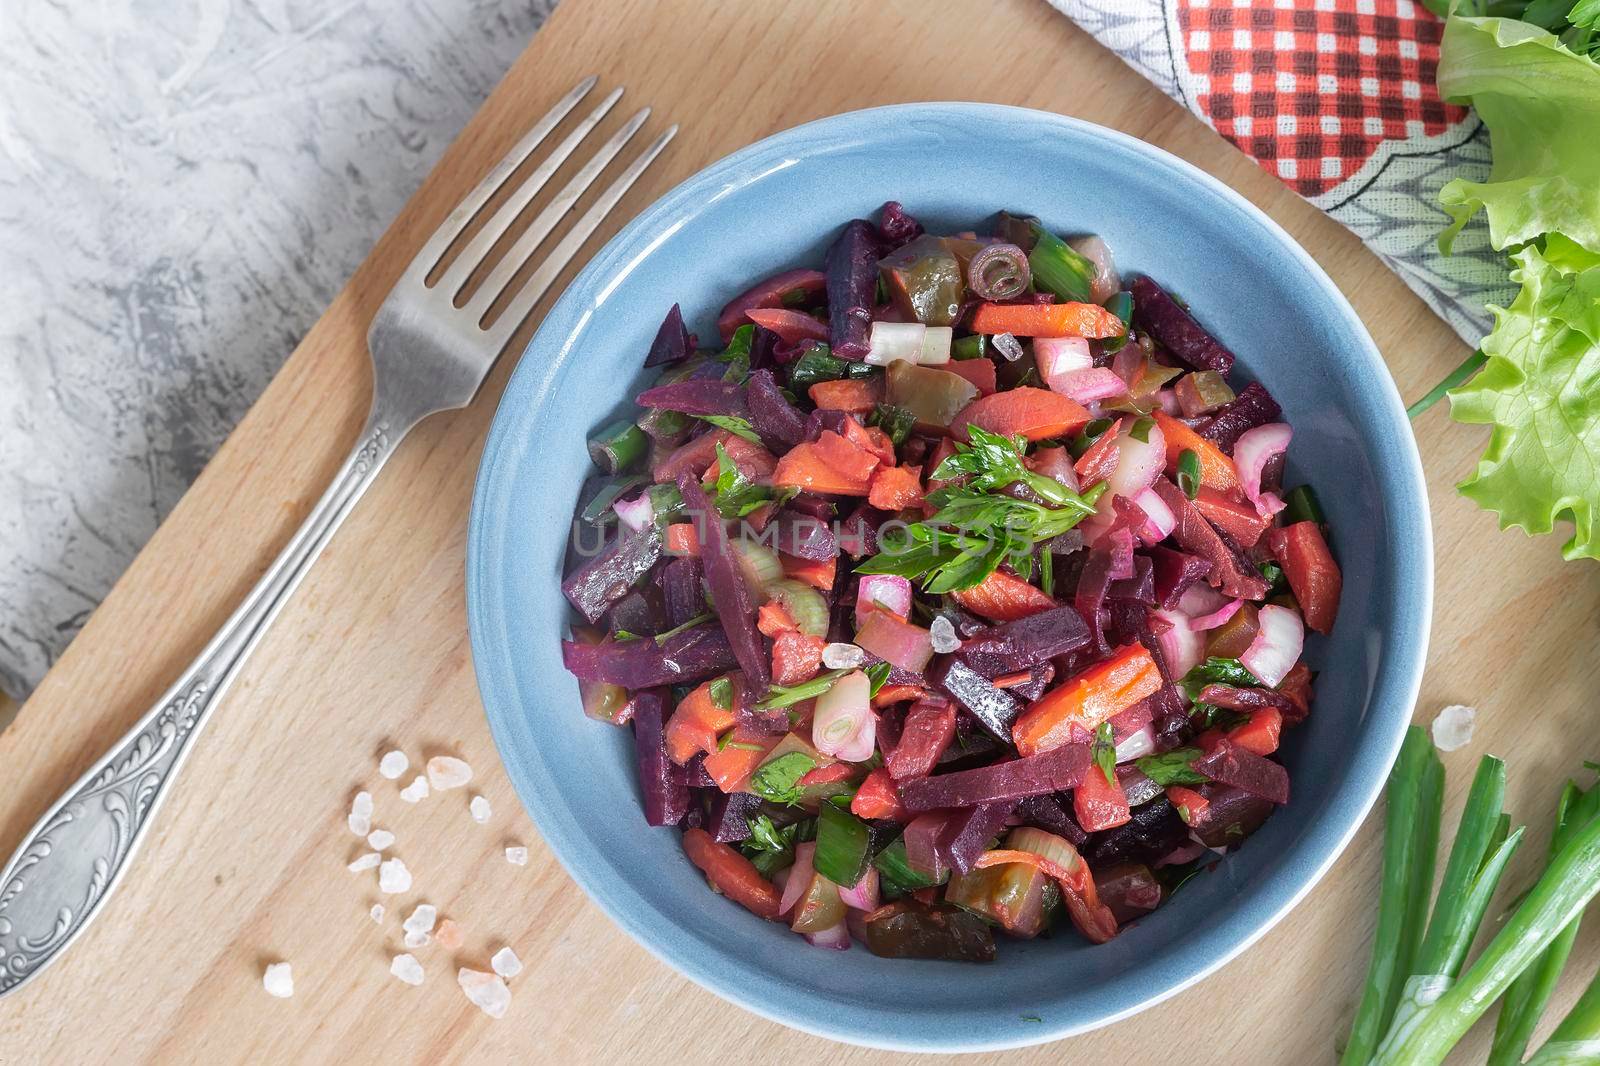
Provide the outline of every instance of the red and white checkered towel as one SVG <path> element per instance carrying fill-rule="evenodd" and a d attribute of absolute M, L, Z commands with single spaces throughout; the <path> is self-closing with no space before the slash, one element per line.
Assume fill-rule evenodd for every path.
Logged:
<path fill-rule="evenodd" d="M 1475 345 L 1491 326 L 1484 304 L 1510 299 L 1504 256 L 1489 248 L 1484 225 L 1468 226 L 1448 258 L 1437 251 L 1437 237 L 1449 219 L 1437 205 L 1437 192 L 1451 177 L 1485 180 L 1489 169 L 1488 134 L 1469 109 L 1441 101 L 1435 83 L 1443 21 L 1410 0 L 1051 0 L 1052 4 L 1301 195 L 1352 230 L 1468 342 Z"/>

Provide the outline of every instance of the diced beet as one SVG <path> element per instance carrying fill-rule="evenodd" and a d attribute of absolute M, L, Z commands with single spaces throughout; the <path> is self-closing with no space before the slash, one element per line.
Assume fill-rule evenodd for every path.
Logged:
<path fill-rule="evenodd" d="M 907 243 L 924 232 L 923 226 L 914 218 L 903 210 L 902 205 L 896 201 L 888 201 L 881 207 L 878 228 L 881 236 L 886 245 L 886 250 L 893 250 Z"/>
<path fill-rule="evenodd" d="M 950 819 L 941 843 L 951 865 L 962 874 L 968 873 L 976 860 L 1006 825 L 1016 805 L 1015 799 L 978 805 L 960 812 Z"/>
<path fill-rule="evenodd" d="M 1116 768 L 1117 780 L 1131 808 L 1148 802 L 1164 795 L 1164 788 L 1138 768 L 1133 762 L 1120 765 Z"/>
<path fill-rule="evenodd" d="M 855 362 L 864 359 L 870 349 L 869 336 L 878 279 L 878 261 L 883 252 L 875 227 L 865 220 L 855 219 L 848 223 L 826 252 L 825 268 L 830 320 L 830 336 L 833 356 Z"/>
<path fill-rule="evenodd" d="M 1087 839 L 1087 835 L 1077 824 L 1066 806 L 1054 793 L 1023 798 L 1019 803 L 1015 812 L 1021 824 L 1033 826 L 1063 837 L 1076 847 L 1081 846 Z"/>
<path fill-rule="evenodd" d="M 914 871 L 931 880 L 942 880 L 949 870 L 947 853 L 941 844 L 951 818 L 951 812 L 939 811 L 922 814 L 906 826 L 903 836 L 906 848 L 908 866 Z"/>
<path fill-rule="evenodd" d="M 653 826 L 677 825 L 684 817 L 688 809 L 689 797 L 686 768 L 675 763 L 668 755 L 665 740 L 665 722 L 668 715 L 664 690 L 653 689 L 633 695 L 633 718 L 637 766 L 646 822 Z"/>
<path fill-rule="evenodd" d="M 650 638 L 592 645 L 563 640 L 562 645 L 564 666 L 579 679 L 612 683 L 632 690 L 671 684 L 694 683 L 727 671 L 738 664 L 723 628 L 713 621 L 676 634 L 662 643 Z"/>
<path fill-rule="evenodd" d="M 823 432 L 828 431 L 844 435 L 847 420 L 851 417 L 848 412 L 834 409 L 817 409 L 808 414 L 805 430 L 805 440 L 814 442 L 819 439 Z"/>
<path fill-rule="evenodd" d="M 1219 848 L 1236 846 L 1260 827 L 1274 809 L 1274 803 L 1245 789 L 1221 784 L 1205 784 L 1197 789 L 1209 802 L 1191 830 L 1206 846 Z"/>
<path fill-rule="evenodd" d="M 1093 834 L 1082 852 L 1093 868 L 1123 862 L 1152 863 L 1188 841 L 1188 828 L 1181 820 L 1172 804 L 1164 796 L 1130 809 L 1130 821 L 1114 828 Z"/>
<path fill-rule="evenodd" d="M 1030 702 L 1039 699 L 1049 687 L 1056 674 L 1053 662 L 1048 661 L 1028 667 L 1028 679 L 1011 686 L 1007 691 L 1020 700 Z"/>
<path fill-rule="evenodd" d="M 1131 578 L 1114 581 L 1107 592 L 1108 598 L 1131 600 L 1155 607 L 1156 601 L 1154 579 L 1154 566 L 1150 558 L 1139 555 L 1133 558 L 1134 573 Z"/>
<path fill-rule="evenodd" d="M 902 782 L 927 775 L 937 763 L 939 757 L 954 738 L 956 725 L 956 709 L 948 700 L 938 698 L 921 700 L 912 706 L 905 719 L 899 741 L 885 759 L 885 765 L 896 782 Z"/>
<path fill-rule="evenodd" d="M 675 303 L 669 310 L 657 332 L 643 366 L 650 367 L 680 362 L 688 357 L 694 350 L 695 339 L 686 326 L 679 305 Z"/>
<path fill-rule="evenodd" d="M 814 301 L 824 290 L 826 279 L 822 273 L 811 269 L 792 269 L 765 279 L 740 294 L 723 307 L 718 317 L 718 330 L 725 344 L 737 329 L 748 322 L 746 312 L 753 308 L 785 306 L 787 298 L 798 297 L 804 302 Z"/>
<path fill-rule="evenodd" d="M 1136 641 L 1145 628 L 1150 608 L 1139 600 L 1121 599 L 1106 599 L 1104 630 L 1108 643 L 1112 646 L 1122 646 Z"/>
<path fill-rule="evenodd" d="M 1197 582 L 1204 580 L 1211 568 L 1209 563 L 1195 555 L 1175 550 L 1162 545 L 1157 545 L 1147 549 L 1153 568 L 1152 573 L 1156 605 L 1167 610 L 1175 609 L 1183 593 Z"/>
<path fill-rule="evenodd" d="M 1159 285 L 1147 276 L 1133 278 L 1131 286 L 1134 309 L 1134 323 L 1174 356 L 1195 370 L 1212 370 L 1225 375 L 1230 371 L 1234 361 L 1234 355 L 1206 330 Z"/>
<path fill-rule="evenodd" d="M 636 532 L 624 533 L 610 550 L 594 559 L 567 577 L 562 586 L 562 591 L 575 608 L 591 623 L 597 623 L 612 606 L 626 596 L 640 578 L 647 574 L 661 557 L 663 546 L 660 532 L 653 522 Z"/>
<path fill-rule="evenodd" d="M 720 843 L 731 843 L 747 839 L 752 835 L 748 819 L 757 812 L 761 802 L 760 798 L 752 793 L 744 792 L 721 793 L 713 797 L 705 829 Z"/>
<path fill-rule="evenodd" d="M 683 625 L 706 610 L 706 603 L 702 581 L 704 573 L 698 557 L 686 556 L 673 559 L 660 571 L 662 591 L 669 622 L 673 628 Z"/>
<path fill-rule="evenodd" d="M 1110 576 L 1113 582 L 1131 579 L 1135 576 L 1134 563 L 1134 535 L 1128 525 L 1116 525 L 1108 532 L 1101 542 L 1110 557 Z M 1119 505 L 1113 509 L 1125 515 L 1129 522 L 1143 522 L 1145 513 L 1129 501 L 1126 510 Z M 1114 506 L 1126 503 L 1123 497 L 1117 496 L 1113 498 Z"/>
<path fill-rule="evenodd" d="M 1004 800 L 1012 800 L 1075 788 L 1090 764 L 1089 746 L 1085 744 L 1066 744 L 1037 755 L 962 771 L 904 781 L 900 787 L 902 801 L 909 811 L 922 811 L 943 808 L 967 807 Z"/>
<path fill-rule="evenodd" d="M 1086 624 L 1090 637 L 1090 648 L 1097 657 L 1106 657 L 1111 650 L 1103 632 L 1101 612 L 1112 581 L 1112 554 L 1106 548 L 1098 547 L 1088 551 L 1073 599 L 1073 606 Z"/>
<path fill-rule="evenodd" d="M 1146 865 L 1125 863 L 1105 868 L 1095 874 L 1094 878 L 1099 898 L 1110 910 L 1119 923 L 1130 922 L 1156 909 L 1162 903 L 1163 889 Z"/>
<path fill-rule="evenodd" d="M 789 507 L 781 511 L 762 535 L 773 548 L 788 555 L 815 561 L 826 561 L 837 557 L 840 551 L 838 539 L 827 521 Z"/>
<path fill-rule="evenodd" d="M 766 447 L 776 453 L 780 453 L 805 439 L 806 416 L 784 396 L 771 371 L 767 369 L 758 369 L 752 372 L 748 380 L 746 401 L 751 425 Z"/>
<path fill-rule="evenodd" d="M 877 530 L 887 519 L 887 514 L 863 503 L 840 524 L 838 539 L 842 551 L 857 560 L 877 553 Z"/>
<path fill-rule="evenodd" d="M 959 653 L 960 658 L 980 674 L 991 679 L 1047 662 L 1056 656 L 1080 649 L 1092 643 L 1090 631 L 1083 618 L 1073 607 L 1062 606 L 999 625 L 981 628 L 966 640 Z"/>
<path fill-rule="evenodd" d="M 679 476 L 677 483 L 687 511 L 694 521 L 701 548 L 700 556 L 719 621 L 752 691 L 765 693 L 769 682 L 769 663 L 761 635 L 755 624 L 755 602 L 719 515 L 696 477 L 686 474 Z"/>
<path fill-rule="evenodd" d="M 1160 478 L 1155 485 L 1156 492 L 1173 511 L 1178 520 L 1173 536 L 1182 548 L 1206 560 L 1211 566 L 1205 580 L 1228 596 L 1256 600 L 1264 599 L 1270 587 L 1257 571 L 1244 557 L 1239 548 L 1213 527 L 1192 504 L 1184 493 L 1168 480 Z"/>
<path fill-rule="evenodd" d="M 745 388 L 742 384 L 719 379 L 692 378 L 684 381 L 655 386 L 639 394 L 636 401 L 640 407 L 668 410 L 693 415 L 729 415 L 743 417 L 747 415 Z"/>
<path fill-rule="evenodd" d="M 1136 702 L 1109 718 L 1115 743 L 1119 743 L 1151 724 L 1156 714 L 1150 698 L 1147 697 Z"/>
<path fill-rule="evenodd" d="M 610 610 L 606 617 L 606 628 L 613 633 L 622 630 L 639 635 L 652 636 L 672 628 L 667 621 L 664 603 L 660 590 L 653 583 L 648 583 L 631 591 Z"/>
<path fill-rule="evenodd" d="M 1287 724 L 1296 724 L 1304 719 L 1305 715 L 1300 704 L 1283 693 L 1270 689 L 1251 687 L 1247 688 L 1218 684 L 1207 684 L 1199 694 L 1197 701 L 1229 709 L 1247 712 L 1264 708 L 1273 708 L 1279 710 Z"/>
<path fill-rule="evenodd" d="M 1281 409 L 1265 387 L 1256 382 L 1251 382 L 1242 389 L 1235 399 L 1225 404 L 1196 429 L 1201 435 L 1214 441 L 1230 455 L 1240 435 L 1254 427 L 1279 421 L 1281 417 Z"/>
<path fill-rule="evenodd" d="M 1011 741 L 1011 728 L 1022 707 L 1010 693 L 998 688 L 955 655 L 944 655 L 935 660 L 927 675 L 929 680 L 953 698 L 993 735 L 1008 745 Z"/>
<path fill-rule="evenodd" d="M 700 753 L 693 757 L 685 766 L 687 783 L 691 789 L 713 789 L 717 788 L 716 782 L 705 768 L 704 763 L 705 753 Z"/>
<path fill-rule="evenodd" d="M 1224 739 L 1210 752 L 1193 763 L 1194 769 L 1219 783 L 1239 788 L 1277 804 L 1286 804 L 1289 800 L 1289 776 L 1284 767 L 1279 764 Z"/>

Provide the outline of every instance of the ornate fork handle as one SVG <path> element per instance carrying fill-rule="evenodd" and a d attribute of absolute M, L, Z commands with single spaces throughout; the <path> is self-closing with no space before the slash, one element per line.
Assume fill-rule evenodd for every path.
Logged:
<path fill-rule="evenodd" d="M 97 914 L 139 844 L 209 714 L 315 559 L 416 420 L 394 418 L 375 407 L 361 438 L 313 510 L 273 564 L 196 660 L 130 731 L 52 806 L 22 841 L 0 877 L 0 995 L 24 984 L 53 960 Z"/>

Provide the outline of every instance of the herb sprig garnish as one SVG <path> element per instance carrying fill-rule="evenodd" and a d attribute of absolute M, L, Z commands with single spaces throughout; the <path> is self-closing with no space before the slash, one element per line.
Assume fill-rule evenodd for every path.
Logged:
<path fill-rule="evenodd" d="M 1022 460 L 1025 442 L 969 426 L 970 443 L 956 443 L 956 453 L 941 463 L 930 476 L 932 480 L 966 479 L 964 483 L 940 489 L 928 496 L 928 502 L 938 510 L 928 519 L 899 528 L 887 528 L 880 537 L 881 552 L 856 568 L 858 573 L 898 575 L 922 581 L 925 592 L 939 594 L 975 587 L 1004 563 L 1031 580 L 1035 546 L 1072 528 L 1095 511 L 1095 504 L 1105 489 L 1103 483 L 1080 495 L 1054 479 L 1028 469 Z M 1047 503 L 1017 498 L 999 491 L 1015 483 L 1024 486 Z"/>

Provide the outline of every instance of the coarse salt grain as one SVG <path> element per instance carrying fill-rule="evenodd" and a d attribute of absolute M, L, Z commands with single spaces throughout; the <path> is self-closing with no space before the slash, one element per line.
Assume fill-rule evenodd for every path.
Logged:
<path fill-rule="evenodd" d="M 427 797 L 430 791 L 427 779 L 422 776 L 418 776 L 407 786 L 400 791 L 400 796 L 404 801 L 414 804 Z"/>
<path fill-rule="evenodd" d="M 510 1005 L 510 991 L 504 980 L 497 975 L 462 967 L 458 972 L 458 983 L 469 1000 L 491 1017 L 502 1018 Z"/>
<path fill-rule="evenodd" d="M 1433 742 L 1439 750 L 1447 752 L 1454 751 L 1470 743 L 1474 731 L 1476 710 L 1463 705 L 1451 705 L 1444 708 L 1430 725 Z"/>
<path fill-rule="evenodd" d="M 391 750 L 381 757 L 378 767 L 379 773 L 384 778 L 392 780 L 396 779 L 409 768 L 409 759 L 404 752 L 397 750 Z"/>
<path fill-rule="evenodd" d="M 404 893 L 411 889 L 413 881 L 411 873 L 399 858 L 392 858 L 382 862 L 379 871 L 379 889 L 386 894 Z"/>
<path fill-rule="evenodd" d="M 1020 344 L 1012 334 L 1004 332 L 992 336 L 992 342 L 994 346 L 1007 361 L 1014 362 L 1022 358 L 1023 352 Z"/>
<path fill-rule="evenodd" d="M 469 765 L 461 759 L 448 756 L 436 756 L 429 759 L 426 765 L 426 772 L 429 784 L 433 789 L 441 791 L 462 787 L 472 779 L 472 771 Z"/>
<path fill-rule="evenodd" d="M 491 966 L 494 972 L 502 977 L 507 978 L 515 977 L 522 969 L 522 963 L 511 947 L 505 945 L 491 957 Z"/>
<path fill-rule="evenodd" d="M 371 830 L 370 818 L 373 812 L 373 802 L 370 793 L 363 790 L 356 793 L 353 800 L 351 810 L 347 818 L 347 825 L 354 834 L 365 837 Z"/>
<path fill-rule="evenodd" d="M 410 916 L 406 918 L 402 924 L 402 928 L 407 932 L 430 932 L 434 927 L 437 915 L 436 906 L 429 904 L 418 904 Z"/>
<path fill-rule="evenodd" d="M 469 809 L 472 819 L 479 824 L 487 823 L 492 813 L 489 801 L 481 795 L 474 795 L 469 804 Z"/>
<path fill-rule="evenodd" d="M 403 938 L 404 946 L 414 949 L 425 947 L 429 944 L 432 938 L 430 934 L 426 932 L 411 931 L 405 933 Z"/>
<path fill-rule="evenodd" d="M 374 903 L 370 909 L 369 914 L 373 922 L 381 924 L 386 912 L 384 905 L 380 903 Z"/>
<path fill-rule="evenodd" d="M 505 856 L 508 862 L 513 865 L 520 866 L 526 865 L 528 858 L 528 851 L 526 847 L 520 846 L 510 846 L 505 849 Z"/>
<path fill-rule="evenodd" d="M 864 650 L 852 643 L 830 643 L 825 646 L 822 653 L 822 664 L 829 669 L 850 669 L 861 665 L 865 660 Z"/>
<path fill-rule="evenodd" d="M 961 646 L 961 640 L 957 635 L 950 619 L 942 614 L 934 617 L 930 625 L 931 648 L 935 653 L 944 654 L 957 651 Z"/>
<path fill-rule="evenodd" d="M 348 864 L 347 869 L 354 874 L 377 867 L 382 861 L 382 856 L 376 852 L 367 852 Z"/>
<path fill-rule="evenodd" d="M 395 838 L 393 833 L 386 830 L 378 829 L 372 831 L 367 838 L 368 845 L 376 850 L 382 851 L 390 847 L 394 842 Z"/>
<path fill-rule="evenodd" d="M 451 951 L 459 949 L 465 940 L 459 925 L 452 919 L 444 919 L 438 926 L 435 937 L 441 947 Z"/>
<path fill-rule="evenodd" d="M 391 974 L 408 984 L 414 986 L 420 986 L 424 979 L 424 972 L 420 963 L 411 954 L 403 953 L 395 956 L 392 960 L 390 970 Z"/>
<path fill-rule="evenodd" d="M 266 991 L 271 995 L 278 998 L 290 998 L 293 994 L 293 981 L 290 963 L 280 962 L 267 965 L 263 974 L 263 985 Z"/>

